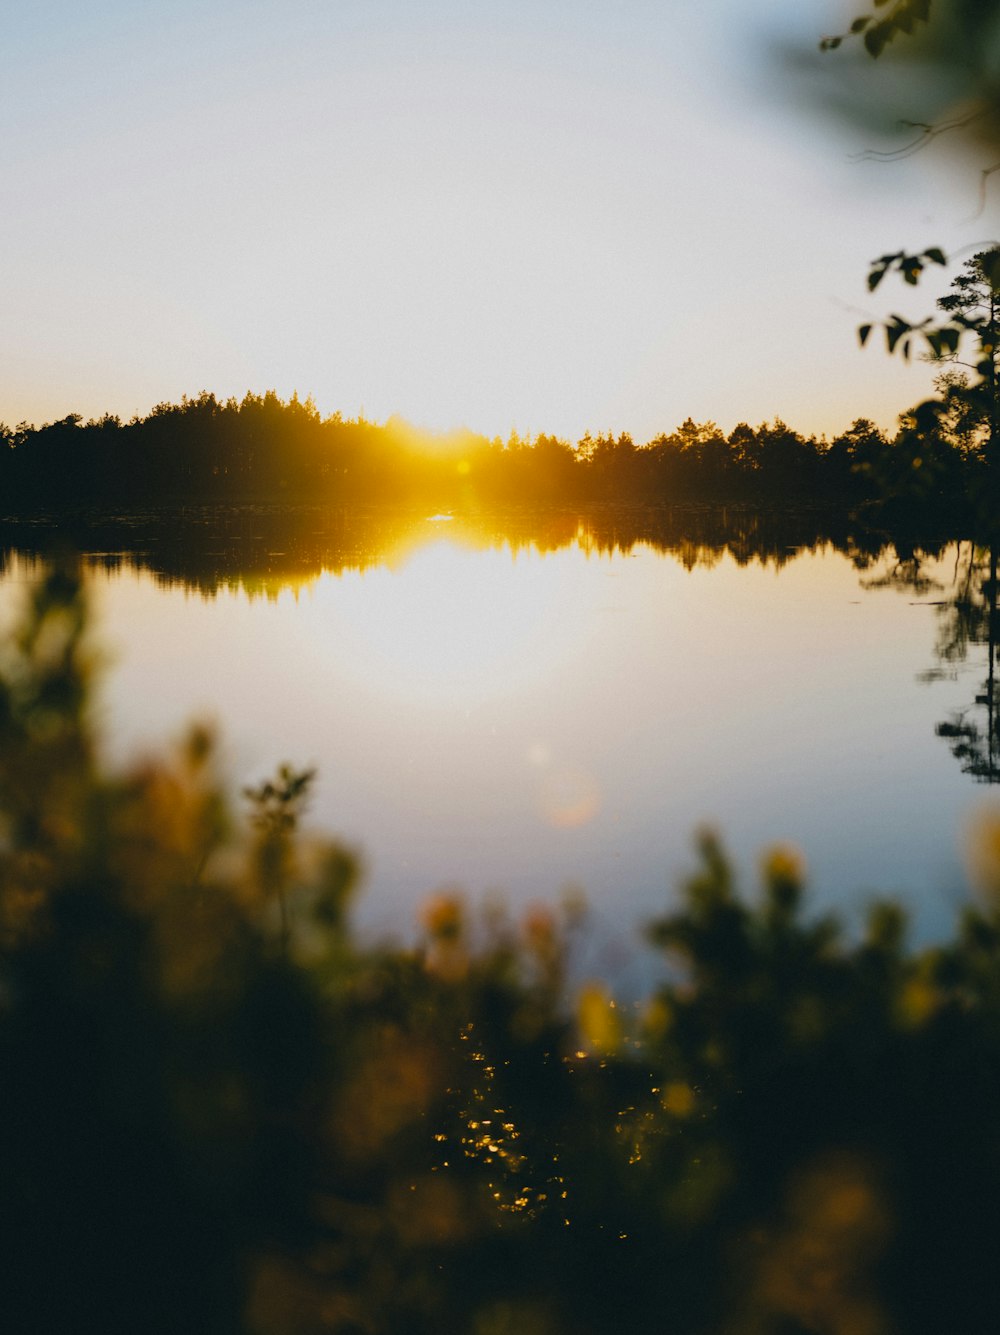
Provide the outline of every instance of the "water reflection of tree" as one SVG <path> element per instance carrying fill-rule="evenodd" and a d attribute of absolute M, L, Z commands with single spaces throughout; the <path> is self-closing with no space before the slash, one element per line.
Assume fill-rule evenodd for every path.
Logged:
<path fill-rule="evenodd" d="M 811 511 L 767 511 L 744 507 L 716 510 L 695 507 L 633 508 L 615 506 L 485 512 L 432 517 L 403 508 L 350 509 L 316 505 L 178 506 L 112 514 L 84 511 L 71 516 L 0 522 L 0 569 L 12 554 L 44 559 L 69 547 L 89 555 L 92 564 L 112 571 L 124 566 L 150 573 L 164 585 L 180 584 L 209 598 L 224 589 L 238 589 L 252 596 L 272 596 L 328 573 L 398 565 L 422 544 L 442 538 L 472 549 L 501 548 L 549 553 L 575 545 L 592 556 L 628 555 L 641 545 L 678 560 L 687 569 L 713 567 L 726 556 L 739 566 L 759 564 L 780 568 L 801 554 L 825 545 L 871 562 L 886 545 L 880 537 L 866 541 L 848 533 L 845 518 Z"/>
<path fill-rule="evenodd" d="M 963 770 L 981 782 L 1000 783 L 1000 716 L 997 709 L 996 655 L 998 630 L 997 583 L 998 544 L 994 541 L 987 550 L 970 544 L 966 553 L 959 547 L 953 596 L 940 605 L 936 657 L 945 670 L 967 660 L 973 649 L 982 645 L 986 651 L 986 678 L 971 704 L 936 726 L 936 735 L 946 739 Z"/>
<path fill-rule="evenodd" d="M 944 587 L 938 579 L 930 574 L 926 568 L 927 554 L 918 550 L 897 550 L 894 559 L 877 568 L 874 574 L 867 575 L 861 582 L 863 588 L 869 591 L 887 589 L 911 593 L 923 598 L 934 592 L 943 591 Z M 863 569 L 868 563 L 861 560 Z"/>
<path fill-rule="evenodd" d="M 423 544 L 443 538 L 474 551 L 494 548 L 547 554 L 574 546 L 593 558 L 628 555 L 642 548 L 673 558 L 686 569 L 710 569 L 726 559 L 738 566 L 762 565 L 779 570 L 802 554 L 827 547 L 851 560 L 866 591 L 891 590 L 935 606 L 938 622 L 934 666 L 920 675 L 922 681 L 956 680 L 959 669 L 982 645 L 986 652 L 986 680 L 971 703 L 936 726 L 964 770 L 980 782 L 1000 782 L 1000 711 L 996 707 L 997 610 L 990 591 L 995 587 L 997 552 L 967 542 L 948 544 L 868 531 L 841 516 L 808 511 L 691 507 L 580 507 L 428 516 L 404 507 L 359 509 L 313 505 L 178 506 L 114 514 L 80 511 L 71 516 L 0 521 L 0 574 L 14 556 L 44 560 L 69 546 L 88 555 L 90 567 L 111 572 L 124 568 L 151 574 L 160 584 L 193 590 L 209 599 L 228 589 L 253 597 L 272 597 L 322 576 L 401 564 Z"/>
<path fill-rule="evenodd" d="M 1000 783 L 1000 686 L 997 682 L 997 645 L 1000 626 L 995 595 L 999 546 L 995 543 L 987 547 L 965 540 L 954 544 L 954 561 L 949 573 L 944 565 L 944 546 L 917 546 L 899 542 L 896 548 L 874 555 L 860 550 L 854 562 L 862 573 L 861 584 L 866 591 L 893 590 L 935 607 L 937 622 L 933 667 L 918 675 L 921 683 L 958 680 L 958 669 L 981 647 L 986 650 L 986 678 L 970 703 L 936 725 L 935 734 L 947 741 L 963 770 L 979 782 Z"/>

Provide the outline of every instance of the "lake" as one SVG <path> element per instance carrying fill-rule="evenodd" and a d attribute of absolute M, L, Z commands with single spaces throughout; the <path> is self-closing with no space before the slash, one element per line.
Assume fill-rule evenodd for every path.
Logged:
<path fill-rule="evenodd" d="M 225 772 L 233 791 L 267 776 L 283 761 L 319 769 L 307 823 L 339 836 L 363 855 L 366 888 L 358 910 L 363 926 L 405 938 L 426 895 L 443 886 L 461 886 L 474 903 L 501 895 L 515 907 L 583 891 L 592 907 L 603 968 L 624 969 L 640 925 L 669 904 L 694 860 L 693 833 L 706 824 L 719 831 L 751 888 L 760 853 L 775 842 L 792 842 L 805 858 L 814 902 L 857 920 L 875 892 L 897 894 L 912 906 L 921 938 L 945 933 L 968 892 L 963 849 L 970 824 L 989 800 L 992 757 L 979 755 L 969 722 L 988 732 L 988 615 L 984 603 L 985 557 L 964 542 L 917 552 L 841 532 L 828 537 L 815 520 L 742 515 L 496 517 L 340 515 L 256 508 L 14 526 L 4 536 L 3 599 L 8 612 L 57 536 L 70 533 L 84 552 L 97 640 L 106 662 L 97 702 L 108 758 L 118 765 L 180 734 L 189 719 L 211 719 L 220 731 Z"/>

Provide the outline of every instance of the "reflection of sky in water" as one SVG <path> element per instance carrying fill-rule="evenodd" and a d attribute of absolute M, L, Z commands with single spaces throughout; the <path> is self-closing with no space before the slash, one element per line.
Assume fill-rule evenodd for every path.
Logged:
<path fill-rule="evenodd" d="M 211 602 L 130 572 L 93 577 L 101 639 L 113 664 L 99 700 L 115 758 L 177 733 L 191 715 L 218 719 L 233 786 L 261 778 L 282 761 L 320 766 L 310 821 L 363 849 L 369 873 L 361 918 L 405 933 L 422 898 L 441 884 L 462 884 L 474 899 L 502 889 L 515 903 L 555 899 L 568 886 L 583 886 L 598 916 L 624 937 L 662 906 L 693 857 L 691 833 L 702 822 L 717 825 L 750 880 L 761 849 L 788 839 L 804 851 L 818 900 L 857 912 L 872 891 L 908 893 L 927 932 L 946 926 L 963 892 L 958 838 L 985 794 L 964 776 L 933 726 L 976 693 L 981 651 L 949 681 L 920 684 L 916 676 L 934 662 L 935 609 L 907 592 L 865 591 L 847 560 L 833 553 L 802 555 L 780 570 L 730 561 L 688 572 L 674 559 L 638 545 L 630 555 L 588 557 L 575 545 L 550 553 L 455 547 L 442 526 L 394 567 L 326 576 L 268 602 L 224 592 Z"/>

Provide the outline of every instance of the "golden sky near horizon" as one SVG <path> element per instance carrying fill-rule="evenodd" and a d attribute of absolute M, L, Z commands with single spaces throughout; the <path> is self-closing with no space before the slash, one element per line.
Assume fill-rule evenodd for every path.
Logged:
<path fill-rule="evenodd" d="M 977 182 L 926 157 L 891 166 L 850 161 L 864 135 L 807 114 L 776 48 L 782 38 L 808 49 L 843 16 L 835 0 L 595 3 L 591 0 L 503 0 L 486 7 L 455 0 L 197 0 L 98 0 L 84 8 L 64 0 L 39 0 L 5 19 L 6 74 L 0 93 L 5 318 L 0 331 L 0 422 L 147 412 L 154 403 L 209 389 L 221 396 L 268 389 L 313 396 L 321 410 L 383 421 L 393 414 L 438 430 L 463 425 L 488 435 L 628 431 L 642 441 L 690 416 L 729 427 L 779 415 L 802 431 L 833 434 L 861 414 L 886 424 L 930 387 L 931 371 L 856 348 L 855 328 L 868 312 L 926 313 L 930 294 L 890 293 L 888 307 L 866 296 L 867 262 L 886 249 L 975 240 L 987 225 L 974 212 Z"/>

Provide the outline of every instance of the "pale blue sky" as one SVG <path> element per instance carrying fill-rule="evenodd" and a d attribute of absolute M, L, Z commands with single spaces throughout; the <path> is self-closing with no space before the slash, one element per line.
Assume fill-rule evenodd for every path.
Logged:
<path fill-rule="evenodd" d="M 929 388 L 930 372 L 855 349 L 854 329 L 866 310 L 925 311 L 928 295 L 870 303 L 863 288 L 867 261 L 886 248 L 979 240 L 988 221 L 970 221 L 977 183 L 925 157 L 895 166 L 850 163 L 864 135 L 806 115 L 769 43 L 776 32 L 810 43 L 842 20 L 837 0 L 650 2 L 413 0 L 255 0 L 98 0 L 85 5 L 39 0 L 4 14 L 5 75 L 0 90 L 2 298 L 0 420 L 48 420 L 72 411 L 129 415 L 206 388 L 224 396 L 254 389 L 314 395 L 320 409 L 382 420 L 396 412 L 432 428 L 464 424 L 488 434 L 628 430 L 642 441 L 690 416 L 726 426 L 780 415 L 803 431 L 834 432 L 865 413 L 886 423 Z"/>

